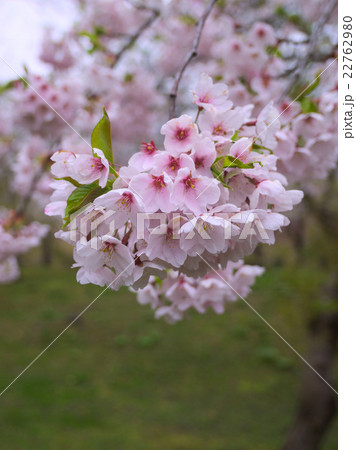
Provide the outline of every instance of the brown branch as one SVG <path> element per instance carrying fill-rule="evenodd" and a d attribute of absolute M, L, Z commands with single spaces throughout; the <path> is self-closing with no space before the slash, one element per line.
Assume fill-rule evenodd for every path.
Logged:
<path fill-rule="evenodd" d="M 115 53 L 114 59 L 110 67 L 115 67 L 115 66 L 124 54 L 126 51 L 130 49 L 145 30 L 151 26 L 153 22 L 157 19 L 160 14 L 159 10 L 142 5 L 137 5 L 136 8 L 140 10 L 146 10 L 151 12 L 151 16 L 142 23 L 139 27 L 136 32 L 129 37 L 127 42 L 121 49 L 116 55 Z"/>
<path fill-rule="evenodd" d="M 211 11 L 217 0 L 211 0 L 205 11 L 196 25 L 196 31 L 192 47 L 190 51 L 186 57 L 184 62 L 181 68 L 175 77 L 173 86 L 170 95 L 169 119 L 174 118 L 176 105 L 176 100 L 180 82 L 185 71 L 190 62 L 198 55 L 198 48 L 200 41 L 202 32 L 206 21 Z"/>
<path fill-rule="evenodd" d="M 49 164 L 51 155 L 48 155 L 43 162 L 40 167 L 34 175 L 31 181 L 31 183 L 29 189 L 27 193 L 22 199 L 15 212 L 15 216 L 18 217 L 22 217 L 24 214 L 31 200 L 33 195 L 35 192 L 37 185 Z"/>

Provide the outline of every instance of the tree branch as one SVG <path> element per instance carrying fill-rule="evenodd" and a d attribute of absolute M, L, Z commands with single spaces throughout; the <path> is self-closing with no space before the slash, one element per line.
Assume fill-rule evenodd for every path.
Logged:
<path fill-rule="evenodd" d="M 196 25 L 196 31 L 192 47 L 190 51 L 186 57 L 182 66 L 178 73 L 176 74 L 170 96 L 169 119 L 173 118 L 175 114 L 176 100 L 180 82 L 185 71 L 187 67 L 190 63 L 198 54 L 198 48 L 200 41 L 202 32 L 206 21 L 211 11 L 217 0 L 211 0 L 205 11 Z"/>
<path fill-rule="evenodd" d="M 143 22 L 134 34 L 129 37 L 127 42 L 121 49 L 116 55 L 115 53 L 114 59 L 110 67 L 114 67 L 118 62 L 126 51 L 130 49 L 145 30 L 151 26 L 153 22 L 157 19 L 161 12 L 157 9 L 148 7 L 144 5 L 137 5 L 136 8 L 140 10 L 146 10 L 151 12 L 151 16 Z"/>
<path fill-rule="evenodd" d="M 40 167 L 34 175 L 31 181 L 30 187 L 26 195 L 22 198 L 20 203 L 17 208 L 15 214 L 16 217 L 20 217 L 23 216 L 27 208 L 27 207 L 31 200 L 33 195 L 34 194 L 38 183 L 42 176 L 45 172 L 47 167 L 50 162 L 50 156 L 52 155 L 48 155 L 43 162 Z"/>

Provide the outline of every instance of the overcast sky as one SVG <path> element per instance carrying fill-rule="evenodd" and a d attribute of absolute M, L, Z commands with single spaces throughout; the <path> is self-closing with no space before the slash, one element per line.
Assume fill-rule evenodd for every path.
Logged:
<path fill-rule="evenodd" d="M 0 0 L 0 15 L 1 19 L 0 36 L 0 57 L 2 58 L 19 73 L 23 75 L 23 64 L 31 67 L 32 71 L 42 73 L 46 70 L 44 65 L 38 61 L 39 46 L 41 39 L 44 27 L 48 26 L 58 31 L 62 31 L 70 27 L 76 16 L 76 11 L 72 1 L 67 0 Z M 0 83 L 17 77 L 16 73 L 5 63 L 0 58 Z"/>

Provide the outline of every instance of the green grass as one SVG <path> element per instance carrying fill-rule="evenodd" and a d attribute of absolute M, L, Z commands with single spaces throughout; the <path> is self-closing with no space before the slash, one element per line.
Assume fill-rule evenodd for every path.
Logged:
<path fill-rule="evenodd" d="M 201 316 L 193 313 L 190 319 L 172 326 L 154 319 L 150 308 L 138 305 L 134 296 L 126 290 L 118 292 L 106 291 L 78 322 L 67 331 L 0 398 L 0 449 L 128 449 L 265 450 L 280 448 L 294 417 L 300 374 L 304 366 L 295 354 L 241 301 L 229 306 L 227 313 L 221 316 L 211 313 Z M 82 310 L 102 291 L 100 287 L 79 285 L 75 281 L 75 273 L 57 261 L 54 267 L 33 266 L 24 268 L 21 280 L 14 284 L 0 287 L 1 297 L 0 305 L 1 315 L 0 350 L 1 354 L 0 391 L 13 380 L 67 325 Z M 305 304 L 317 298 L 327 275 L 326 271 L 292 263 L 283 267 L 270 267 L 247 300 L 303 355 L 308 351 Z M 335 422 L 322 447 L 326 450 L 337 449 Z"/>

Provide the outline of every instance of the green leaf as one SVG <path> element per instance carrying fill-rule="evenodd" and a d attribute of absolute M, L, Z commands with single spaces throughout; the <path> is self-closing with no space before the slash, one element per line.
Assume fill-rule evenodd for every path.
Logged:
<path fill-rule="evenodd" d="M 108 116 L 104 107 L 103 108 L 104 115 L 103 116 L 95 127 L 92 133 L 91 138 L 91 144 L 93 149 L 96 148 L 102 150 L 109 163 L 114 164 L 112 145 L 111 136 L 111 129 L 110 120 Z"/>
<path fill-rule="evenodd" d="M 92 45 L 92 46 L 88 51 L 89 55 L 99 50 L 105 50 L 99 39 L 99 37 L 102 33 L 97 31 L 96 29 L 96 34 L 85 31 L 78 32 L 79 36 L 83 36 L 87 37 Z"/>
<path fill-rule="evenodd" d="M 95 25 L 94 28 L 95 34 L 96 36 L 100 36 L 105 35 L 105 29 L 101 26 Z"/>
<path fill-rule="evenodd" d="M 125 83 L 129 83 L 133 81 L 134 79 L 134 74 L 130 73 L 126 73 L 124 77 L 124 81 Z"/>
<path fill-rule="evenodd" d="M 288 14 L 286 10 L 282 5 L 278 5 L 275 10 L 275 14 L 279 17 L 283 18 L 287 18 L 288 16 Z"/>
<path fill-rule="evenodd" d="M 56 178 L 56 177 L 53 179 L 58 180 L 62 180 L 70 182 L 72 184 L 77 187 L 81 186 L 80 183 L 79 183 L 75 180 L 70 177 Z"/>
<path fill-rule="evenodd" d="M 311 24 L 303 19 L 301 15 L 294 13 L 289 12 L 288 9 L 283 6 L 280 5 L 276 7 L 275 12 L 276 16 L 284 20 L 288 20 L 289 21 L 295 25 L 303 31 L 308 34 L 310 34 L 311 30 Z"/>
<path fill-rule="evenodd" d="M 218 156 L 215 161 L 211 167 L 211 171 L 214 177 L 220 181 L 223 185 L 225 187 L 232 189 L 225 181 L 223 175 L 223 171 L 228 168 L 231 169 L 235 168 L 244 169 L 253 169 L 255 163 L 262 165 L 261 161 L 257 161 L 251 162 L 246 164 L 239 159 L 231 155 Z"/>
<path fill-rule="evenodd" d="M 189 14 L 184 14 L 179 17 L 181 21 L 185 24 L 189 26 L 195 26 L 198 20 Z"/>
<path fill-rule="evenodd" d="M 288 20 L 295 25 L 301 30 L 308 34 L 310 34 L 311 30 L 311 24 L 305 20 L 302 16 L 296 13 L 293 13 L 288 15 Z"/>
<path fill-rule="evenodd" d="M 252 169 L 254 168 L 254 164 L 257 163 L 261 165 L 262 167 L 262 163 L 260 161 L 256 161 L 248 163 L 245 163 L 232 155 L 225 155 L 227 156 L 220 157 L 218 158 L 223 158 L 223 168 L 233 168 L 248 169 Z"/>
<path fill-rule="evenodd" d="M 299 103 L 301 103 L 307 97 L 315 90 L 320 83 L 321 79 L 320 75 L 321 73 L 319 70 L 315 75 L 315 76 L 314 80 L 310 83 L 306 82 L 298 82 L 294 84 L 290 90 L 289 95 L 294 98 L 295 97 Z"/>
<path fill-rule="evenodd" d="M 273 154 L 273 151 L 270 149 L 258 144 L 254 143 L 253 143 L 252 147 L 252 151 L 254 151 L 260 154 L 264 154 L 264 150 L 268 151 L 271 154 Z"/>
<path fill-rule="evenodd" d="M 155 276 L 155 281 L 154 279 L 155 284 L 159 286 L 160 287 L 162 287 L 162 279 L 161 279 L 157 276 Z"/>
<path fill-rule="evenodd" d="M 110 190 L 109 188 L 102 188 L 96 182 L 86 185 L 82 185 L 78 187 L 72 192 L 67 201 L 67 205 L 65 211 L 65 226 L 70 222 L 70 216 L 80 209 L 84 206 L 93 201 L 94 199 Z"/>
<path fill-rule="evenodd" d="M 17 83 L 22 83 L 24 88 L 26 89 L 28 85 L 27 79 L 22 77 L 20 77 L 20 78 L 8 81 L 7 83 L 0 85 L 0 95 L 9 90 L 15 87 Z"/>
<path fill-rule="evenodd" d="M 280 51 L 277 46 L 271 46 L 269 45 L 268 47 L 267 45 L 265 49 L 267 54 L 271 56 L 275 56 L 279 58 L 282 58 L 282 55 Z"/>
<path fill-rule="evenodd" d="M 14 87 L 17 80 L 12 80 L 4 84 L 0 85 L 0 95 L 10 89 Z"/>
<path fill-rule="evenodd" d="M 238 137 L 239 131 L 238 129 L 236 132 L 235 130 L 235 132 L 231 138 L 231 141 L 236 141 Z"/>
<path fill-rule="evenodd" d="M 307 88 L 303 91 L 303 97 L 305 97 L 312 93 L 320 83 L 321 77 L 320 78 L 321 73 L 320 69 L 316 74 L 314 79 L 313 82 L 309 84 Z"/>
<path fill-rule="evenodd" d="M 303 113 L 305 113 L 318 112 L 318 108 L 316 104 L 308 97 L 304 97 L 300 99 L 299 98 L 299 102 Z"/>
<path fill-rule="evenodd" d="M 304 147 L 306 144 L 306 142 L 303 136 L 301 134 L 300 136 L 299 134 L 298 139 L 296 146 L 299 147 Z"/>
<path fill-rule="evenodd" d="M 250 93 L 252 95 L 257 95 L 257 92 L 253 90 L 250 84 L 245 77 L 241 76 L 240 75 L 239 80 L 246 88 L 249 94 Z"/>
<path fill-rule="evenodd" d="M 216 161 L 211 167 L 211 171 L 214 177 L 220 181 L 223 186 L 229 189 L 233 189 L 224 181 L 223 175 L 223 171 L 222 167 L 219 167 L 219 161 Z"/>

